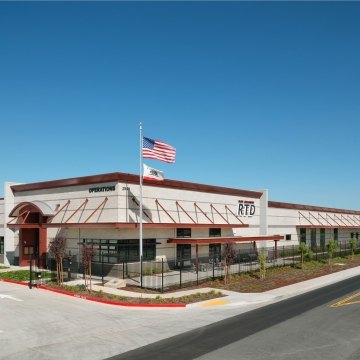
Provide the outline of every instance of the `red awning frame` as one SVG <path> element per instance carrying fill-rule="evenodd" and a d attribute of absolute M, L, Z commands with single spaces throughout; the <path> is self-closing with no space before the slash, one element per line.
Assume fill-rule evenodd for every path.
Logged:
<path fill-rule="evenodd" d="M 284 236 L 278 235 L 270 235 L 266 236 L 258 236 L 236 237 L 221 237 L 199 238 L 171 238 L 167 240 L 167 243 L 178 244 L 184 244 L 205 245 L 219 243 L 241 243 L 245 242 L 264 241 L 274 241 L 276 242 L 284 239 Z"/>

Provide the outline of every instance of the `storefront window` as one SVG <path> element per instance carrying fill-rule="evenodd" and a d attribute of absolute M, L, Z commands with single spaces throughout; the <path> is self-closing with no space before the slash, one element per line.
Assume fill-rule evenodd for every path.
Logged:
<path fill-rule="evenodd" d="M 311 229 L 311 249 L 315 249 L 317 244 L 316 243 L 316 229 Z"/>
<path fill-rule="evenodd" d="M 326 229 L 322 228 L 320 230 L 320 244 L 321 248 L 324 248 L 325 246 L 325 230 Z"/>
<path fill-rule="evenodd" d="M 300 242 L 302 242 L 306 243 L 306 228 L 300 228 Z"/>
<path fill-rule="evenodd" d="M 189 244 L 177 244 L 177 259 L 183 259 L 181 260 L 191 259 L 191 245 Z"/>
<path fill-rule="evenodd" d="M 334 240 L 337 241 L 338 241 L 338 229 L 336 228 L 334 228 Z"/>
<path fill-rule="evenodd" d="M 209 247 L 209 258 L 212 259 L 217 259 L 219 261 L 221 258 L 221 244 L 210 244 Z"/>
<path fill-rule="evenodd" d="M 0 254 L 4 254 L 4 237 L 0 237 Z"/>
<path fill-rule="evenodd" d="M 83 239 L 83 243 L 86 243 L 88 245 L 93 245 L 97 251 L 93 261 L 96 262 L 101 262 L 113 264 L 125 262 L 135 262 L 139 261 L 140 256 L 139 249 L 139 240 L 137 239 L 122 240 L 104 239 Z M 155 260 L 156 254 L 156 239 L 143 239 L 143 260 Z"/>

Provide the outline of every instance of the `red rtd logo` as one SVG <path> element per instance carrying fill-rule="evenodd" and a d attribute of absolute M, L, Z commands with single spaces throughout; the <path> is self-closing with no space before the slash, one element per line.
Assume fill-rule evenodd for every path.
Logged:
<path fill-rule="evenodd" d="M 255 213 L 255 206 L 253 201 L 251 201 L 239 200 L 238 209 L 238 216 L 247 216 L 249 217 L 254 215 Z"/>

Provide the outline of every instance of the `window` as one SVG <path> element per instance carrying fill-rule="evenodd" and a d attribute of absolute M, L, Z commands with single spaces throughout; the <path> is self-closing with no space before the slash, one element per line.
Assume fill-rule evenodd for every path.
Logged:
<path fill-rule="evenodd" d="M 4 254 L 4 237 L 0 237 L 0 254 Z"/>
<path fill-rule="evenodd" d="M 154 239 L 146 239 L 144 240 L 143 249 L 143 259 L 146 260 L 155 260 L 156 256 L 156 240 Z"/>
<path fill-rule="evenodd" d="M 291 240 L 291 234 L 286 234 L 285 239 L 286 240 L 288 241 Z"/>
<path fill-rule="evenodd" d="M 306 228 L 300 228 L 300 242 L 302 242 L 306 243 Z"/>
<path fill-rule="evenodd" d="M 95 262 L 101 262 L 113 264 L 125 262 L 136 262 L 140 260 L 139 243 L 138 239 L 119 240 L 113 239 L 83 239 L 83 243 L 94 246 L 97 251 L 95 256 L 93 260 Z M 143 260 L 154 260 L 156 257 L 156 239 L 143 239 Z"/>
<path fill-rule="evenodd" d="M 337 241 L 338 241 L 338 229 L 336 228 L 334 228 L 334 240 Z"/>
<path fill-rule="evenodd" d="M 315 249 L 317 244 L 316 243 L 316 228 L 312 229 L 311 230 L 311 249 Z"/>
<path fill-rule="evenodd" d="M 325 230 L 326 229 L 322 228 L 320 230 L 320 245 L 323 250 L 325 247 Z"/>
<path fill-rule="evenodd" d="M 191 245 L 189 244 L 177 244 L 177 259 L 185 260 L 190 259 L 191 259 Z"/>
<path fill-rule="evenodd" d="M 220 260 L 221 258 L 221 244 L 209 244 L 209 258 L 212 259 L 216 259 Z"/>
<path fill-rule="evenodd" d="M 357 231 L 356 235 L 356 239 L 359 239 L 359 233 Z"/>
<path fill-rule="evenodd" d="M 209 237 L 221 237 L 221 228 L 210 228 L 209 231 Z"/>
<path fill-rule="evenodd" d="M 353 239 L 355 234 L 352 232 L 351 233 L 351 239 Z"/>
<path fill-rule="evenodd" d="M 177 228 L 176 231 L 176 237 L 191 237 L 191 228 Z"/>
<path fill-rule="evenodd" d="M 23 249 L 24 255 L 33 255 L 34 253 L 34 247 L 30 246 L 25 246 Z"/>

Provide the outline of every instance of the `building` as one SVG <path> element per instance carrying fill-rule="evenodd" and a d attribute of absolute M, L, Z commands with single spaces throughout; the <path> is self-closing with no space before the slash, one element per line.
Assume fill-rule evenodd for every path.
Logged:
<path fill-rule="evenodd" d="M 259 247 L 274 247 L 299 244 L 301 240 L 313 247 L 324 246 L 329 239 L 341 241 L 359 237 L 360 227 L 360 211 L 356 211 L 268 201 L 268 192 L 244 190 L 172 180 L 159 181 L 143 181 L 143 260 L 163 259 L 168 261 L 201 256 L 210 258 L 220 256 L 224 243 L 231 242 L 238 248 L 256 252 Z M 136 262 L 139 258 L 139 221 L 140 217 L 139 176 L 125 173 L 106 174 L 26 184 L 5 183 L 4 198 L 0 200 L 0 263 L 28 266 L 30 256 L 38 258 L 40 267 L 46 267 L 48 259 L 47 253 L 49 241 L 58 236 L 66 237 L 67 241 L 67 251 L 73 256 L 79 256 L 82 244 L 92 244 L 99 250 L 94 261 L 115 264 L 123 261 Z"/>

